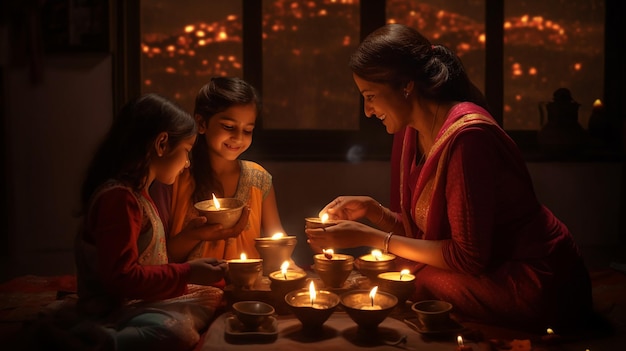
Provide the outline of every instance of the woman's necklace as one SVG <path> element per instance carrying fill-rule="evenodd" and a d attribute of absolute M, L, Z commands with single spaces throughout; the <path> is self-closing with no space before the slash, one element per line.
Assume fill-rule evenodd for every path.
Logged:
<path fill-rule="evenodd" d="M 440 105 L 439 103 L 437 106 L 435 115 L 432 124 L 430 133 L 430 137 L 434 145 L 433 135 L 436 122 Z M 427 152 L 425 147 L 423 151 L 420 160 L 415 164 L 420 165 L 424 162 L 425 162 L 426 156 L 429 152 L 432 147 L 432 144 L 430 148 L 428 148 L 428 152 Z"/>

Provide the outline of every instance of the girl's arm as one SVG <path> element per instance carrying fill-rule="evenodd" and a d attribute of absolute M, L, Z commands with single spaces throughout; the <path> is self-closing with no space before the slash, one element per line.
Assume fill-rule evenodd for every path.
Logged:
<path fill-rule="evenodd" d="M 282 225 L 280 218 L 274 189 L 273 184 L 268 194 L 263 201 L 262 208 L 261 228 L 263 233 L 267 236 L 271 236 L 279 232 L 283 233 L 285 235 L 289 235 L 285 231 Z"/>
<path fill-rule="evenodd" d="M 231 237 L 235 237 L 241 233 L 247 226 L 250 212 L 249 207 L 244 206 L 241 217 L 235 226 L 227 229 L 223 229 L 221 224 L 206 224 L 206 217 L 200 216 L 192 219 L 180 233 L 169 238 L 167 243 L 169 259 L 173 262 L 182 262 L 186 261 L 188 256 L 192 249 L 202 241 L 210 241 L 227 239 Z"/>

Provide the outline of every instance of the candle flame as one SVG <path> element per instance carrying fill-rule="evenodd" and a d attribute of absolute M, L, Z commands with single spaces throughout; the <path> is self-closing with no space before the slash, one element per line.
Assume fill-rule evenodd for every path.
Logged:
<path fill-rule="evenodd" d="M 284 234 L 280 232 L 276 232 L 278 233 L 273 234 L 271 238 L 271 239 L 275 239 L 274 240 L 282 238 L 284 235 Z"/>
<path fill-rule="evenodd" d="M 332 259 L 334 254 L 334 250 L 332 249 L 322 249 L 322 251 L 324 255 L 327 259 Z"/>
<path fill-rule="evenodd" d="M 547 328 L 546 332 L 549 336 L 550 335 L 554 334 L 554 332 L 551 328 Z"/>
<path fill-rule="evenodd" d="M 601 100 L 600 99 L 596 99 L 593 104 L 593 107 L 602 107 L 603 105 Z"/>
<path fill-rule="evenodd" d="M 382 254 L 381 250 L 376 249 L 371 251 L 371 255 L 375 258 L 376 261 L 378 261 L 382 258 Z"/>
<path fill-rule="evenodd" d="M 371 301 L 371 305 L 373 308 L 374 304 L 374 299 L 376 295 L 378 287 L 379 286 L 374 286 L 376 287 L 373 287 L 369 294 Z"/>
<path fill-rule="evenodd" d="M 314 281 L 311 281 L 309 286 L 309 290 L 310 296 L 311 306 L 313 306 L 316 296 L 315 286 L 313 282 Z"/>
<path fill-rule="evenodd" d="M 329 217 L 330 216 L 326 213 L 324 213 L 321 217 L 321 221 L 322 223 L 326 223 L 328 221 Z"/>
<path fill-rule="evenodd" d="M 459 335 L 458 337 L 457 335 L 457 339 L 458 345 L 459 347 L 463 347 L 464 345 L 463 339 L 461 335 Z"/>
<path fill-rule="evenodd" d="M 286 273 L 289 266 L 289 262 L 288 261 L 284 261 L 281 265 L 281 270 L 282 274 L 286 277 Z"/>
<path fill-rule="evenodd" d="M 212 193 L 213 201 L 213 205 L 214 203 L 215 208 L 219 210 L 220 208 L 220 204 L 217 198 L 214 193 Z"/>
<path fill-rule="evenodd" d="M 409 270 L 408 269 L 404 269 L 400 271 L 399 281 L 400 280 L 402 280 L 403 276 L 404 275 L 405 275 L 409 274 Z"/>
<path fill-rule="evenodd" d="M 242 260 L 247 260 L 247 255 L 245 253 L 241 253 L 240 258 Z"/>

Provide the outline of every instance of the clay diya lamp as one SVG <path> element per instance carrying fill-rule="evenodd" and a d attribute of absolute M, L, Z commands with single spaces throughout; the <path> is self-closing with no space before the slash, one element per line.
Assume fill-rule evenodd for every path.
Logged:
<path fill-rule="evenodd" d="M 378 325 L 386 319 L 398 303 L 398 299 L 392 294 L 385 292 L 377 291 L 378 287 L 376 286 L 370 290 L 365 290 L 359 289 L 350 291 L 342 294 L 340 301 L 341 305 L 350 317 L 358 326 L 359 332 L 366 333 L 374 333 L 378 330 Z"/>
<path fill-rule="evenodd" d="M 388 253 L 383 253 L 379 250 L 371 250 L 371 253 L 359 257 L 355 262 L 355 267 L 359 272 L 373 281 L 377 278 L 378 274 L 385 272 L 393 271 L 395 267 L 396 256 Z"/>
<path fill-rule="evenodd" d="M 314 270 L 323 282 L 327 288 L 341 288 L 353 269 L 354 263 L 354 257 L 346 254 L 335 254 L 332 249 L 324 250 L 324 253 L 314 255 Z"/>
<path fill-rule="evenodd" d="M 200 214 L 207 218 L 207 223 L 215 224 L 216 223 L 222 224 L 223 228 L 232 228 L 238 221 L 241 216 L 244 205 L 244 202 L 235 198 L 217 198 L 213 193 L 213 200 L 206 200 L 195 203 L 194 206 Z"/>
<path fill-rule="evenodd" d="M 308 288 L 291 291 L 285 295 L 285 301 L 291 310 L 301 323 L 303 332 L 308 333 L 316 333 L 322 330 L 323 325 L 332 314 L 340 303 L 340 299 L 338 295 L 330 291 L 324 290 L 316 290 L 314 283 L 311 281 Z"/>
<path fill-rule="evenodd" d="M 321 217 L 306 217 L 305 220 L 305 228 L 309 229 L 326 228 L 327 228 L 336 224 L 337 224 L 337 221 L 331 220 L 329 218 L 328 214 L 324 213 Z"/>
<path fill-rule="evenodd" d="M 252 289 L 261 273 L 262 269 L 262 259 L 248 259 L 246 255 L 242 253 L 239 259 L 231 259 L 226 261 L 228 266 L 228 277 L 235 288 L 242 289 Z"/>
<path fill-rule="evenodd" d="M 405 269 L 401 271 L 396 271 L 386 272 L 378 274 L 375 280 L 379 287 L 379 290 L 391 293 L 398 298 L 398 305 L 403 307 L 407 300 L 413 293 L 415 290 L 415 276 L 409 273 L 409 270 Z"/>
<path fill-rule="evenodd" d="M 263 260 L 263 275 L 267 276 L 271 273 L 280 269 L 282 262 L 290 260 L 296 244 L 297 244 L 297 240 L 295 236 L 286 236 L 282 233 L 277 233 L 270 237 L 255 238 L 255 247 Z"/>
<path fill-rule="evenodd" d="M 270 273 L 268 277 L 270 281 L 270 289 L 272 293 L 277 311 L 281 314 L 285 314 L 288 313 L 289 309 L 285 301 L 286 294 L 292 291 L 305 288 L 307 276 L 305 272 L 295 271 L 288 269 L 289 265 L 289 261 L 284 261 L 280 268 L 282 269 Z"/>

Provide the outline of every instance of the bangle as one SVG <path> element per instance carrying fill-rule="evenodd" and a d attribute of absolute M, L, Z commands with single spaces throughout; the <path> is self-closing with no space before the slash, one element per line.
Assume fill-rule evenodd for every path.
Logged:
<path fill-rule="evenodd" d="M 389 232 L 384 239 L 384 253 L 388 253 L 389 244 L 390 240 L 393 235 L 393 232 Z"/>
<path fill-rule="evenodd" d="M 376 224 L 380 225 L 382 221 L 384 218 L 384 209 L 382 204 L 378 203 L 378 205 L 381 211 L 381 215 L 379 220 Z"/>

